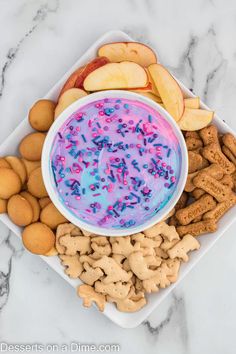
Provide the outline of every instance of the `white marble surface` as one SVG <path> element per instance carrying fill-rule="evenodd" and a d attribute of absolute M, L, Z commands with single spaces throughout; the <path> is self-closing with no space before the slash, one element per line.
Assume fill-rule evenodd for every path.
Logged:
<path fill-rule="evenodd" d="M 0 138 L 1 143 L 24 117 L 31 104 L 45 93 L 92 43 L 98 36 L 111 29 L 122 29 L 136 39 L 152 45 L 158 51 L 160 60 L 174 72 L 176 76 L 216 110 L 227 123 L 236 129 L 235 111 L 236 79 L 236 3 L 232 0 L 200 0 L 196 1 L 178 0 L 51 0 L 0 0 L 0 117 L 1 121 Z M 236 266 L 235 257 L 236 251 L 235 224 L 231 227 L 221 239 L 167 299 L 153 313 L 144 324 L 135 329 L 126 330 L 119 328 L 93 309 L 87 311 L 81 308 L 73 289 L 38 258 L 23 250 L 21 242 L 2 225 L 0 225 L 0 342 L 15 343 L 69 343 L 74 341 L 82 343 L 120 343 L 122 353 L 143 353 L 234 354 L 236 350 L 235 332 L 236 326 Z"/>

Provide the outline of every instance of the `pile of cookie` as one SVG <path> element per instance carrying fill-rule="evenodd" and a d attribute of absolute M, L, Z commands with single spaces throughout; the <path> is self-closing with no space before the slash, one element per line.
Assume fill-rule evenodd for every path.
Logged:
<path fill-rule="evenodd" d="M 217 222 L 230 208 L 236 204 L 236 196 L 235 192 L 236 188 L 236 138 L 230 133 L 220 134 L 215 125 L 210 125 L 198 131 L 185 132 L 185 139 L 188 150 L 189 158 L 189 172 L 184 192 L 179 201 L 175 207 L 176 211 L 175 215 L 170 218 L 170 225 L 176 225 L 178 233 L 181 237 L 189 233 L 194 236 L 198 236 L 205 233 L 213 232 L 217 230 Z"/>
<path fill-rule="evenodd" d="M 168 287 L 169 285 L 177 280 L 181 261 L 188 262 L 188 252 L 199 249 L 200 244 L 196 238 L 189 234 L 184 236 L 181 240 L 174 226 L 170 226 L 164 221 L 140 233 L 124 237 L 108 237 L 91 234 L 71 224 L 66 223 L 58 226 L 56 234 L 56 247 L 62 264 L 65 268 L 65 273 L 72 278 L 78 278 L 84 283 L 78 287 L 78 294 L 83 300 L 83 305 L 89 308 L 94 301 L 100 310 L 104 310 L 106 301 L 108 302 L 115 303 L 118 310 L 124 312 L 132 312 L 140 310 L 147 302 L 145 294 L 159 291 L 159 289 Z"/>
<path fill-rule="evenodd" d="M 83 284 L 78 287 L 78 295 L 83 298 L 84 306 L 89 307 L 94 301 L 100 310 L 104 310 L 106 301 L 115 303 L 118 310 L 125 312 L 132 312 L 140 310 L 147 303 L 146 294 L 159 291 L 177 280 L 181 262 L 188 262 L 188 252 L 199 249 L 201 243 L 194 237 L 205 233 L 214 232 L 217 228 L 217 222 L 236 202 L 236 174 L 235 170 L 236 160 L 236 140 L 232 134 L 228 133 L 221 135 L 213 124 L 198 131 L 186 131 L 184 134 L 189 156 L 189 172 L 185 189 L 172 214 L 168 219 L 141 233 L 123 237 L 107 237 L 90 234 L 67 222 L 63 215 L 58 211 L 49 198 L 43 182 L 40 164 L 42 148 L 45 137 L 45 131 L 34 132 L 26 136 L 19 145 L 20 156 L 5 156 L 0 159 L 0 212 L 7 212 L 11 220 L 17 225 L 25 227 L 22 233 L 22 239 L 25 246 L 32 253 L 51 256 L 58 254 L 67 275 L 72 278 L 81 280 Z M 34 105 L 33 110 L 39 106 L 52 105 L 51 101 L 41 100 Z M 28 117 L 31 125 L 38 129 L 48 129 L 49 124 L 43 128 L 32 122 L 32 113 Z M 45 116 L 50 116 L 47 110 Z"/>
<path fill-rule="evenodd" d="M 189 172 L 185 189 L 176 206 L 172 216 L 168 220 L 168 224 L 163 222 L 140 234 L 126 237 L 126 241 L 121 238 L 110 238 L 112 257 L 118 261 L 124 270 L 133 272 L 129 292 L 123 299 L 108 291 L 116 289 L 114 284 L 110 287 L 100 285 L 104 278 L 104 276 L 93 284 L 79 286 L 78 294 L 83 297 L 85 306 L 89 306 L 92 300 L 104 306 L 106 296 L 108 301 L 115 302 L 120 311 L 135 311 L 146 303 L 145 294 L 164 288 L 176 280 L 181 261 L 188 261 L 188 251 L 197 249 L 201 246 L 195 237 L 207 233 L 216 231 L 218 221 L 228 210 L 236 204 L 236 138 L 230 133 L 220 134 L 215 125 L 210 125 L 198 131 L 186 131 L 184 134 L 189 156 Z M 154 252 L 144 250 L 147 245 L 153 245 Z M 122 245 L 127 252 L 121 252 L 121 248 L 116 245 Z M 129 244 L 134 247 L 133 252 L 129 253 Z M 148 279 L 150 270 L 155 275 Z M 91 267 L 97 264 L 92 262 Z M 155 262 L 160 262 L 158 267 Z M 118 255 L 114 252 L 119 251 Z"/>
<path fill-rule="evenodd" d="M 186 131 L 184 134 L 189 156 L 189 172 L 185 189 L 174 209 L 166 220 L 141 233 L 123 237 L 105 237 L 97 235 L 93 235 L 70 224 L 61 225 L 57 228 L 56 239 L 56 248 L 67 275 L 73 278 L 80 278 L 84 284 L 78 287 L 78 295 L 83 298 L 84 306 L 89 307 L 94 301 L 100 310 L 104 310 L 106 301 L 115 303 L 118 310 L 125 312 L 132 312 L 140 310 L 146 303 L 146 294 L 159 291 L 177 280 L 181 261 L 188 262 L 188 252 L 199 249 L 200 244 L 196 237 L 205 233 L 217 231 L 217 222 L 230 208 L 236 204 L 236 173 L 235 169 L 236 155 L 236 140 L 231 133 L 220 134 L 214 124 L 197 131 Z"/>
<path fill-rule="evenodd" d="M 108 43 L 99 49 L 95 58 L 72 73 L 63 85 L 56 102 L 46 99 L 40 100 L 34 104 L 29 113 L 29 123 L 34 131 L 22 139 L 17 156 L 5 156 L 0 158 L 0 213 L 8 213 L 9 218 L 17 225 L 23 227 L 22 240 L 25 247 L 32 253 L 50 256 L 58 255 L 67 275 L 72 278 L 81 280 L 83 284 L 78 287 L 78 294 L 83 300 L 84 306 L 89 307 L 94 301 L 100 310 L 104 310 L 106 301 L 116 304 L 118 311 L 131 312 L 140 310 L 147 302 L 146 295 L 167 287 L 177 280 L 181 262 L 187 262 L 191 251 L 199 249 L 200 243 L 196 237 L 203 234 L 216 231 L 218 221 L 228 210 L 236 204 L 236 139 L 231 133 L 221 134 L 212 123 L 214 112 L 202 109 L 199 97 L 186 97 L 178 84 L 166 68 L 157 62 L 157 58 L 152 49 L 140 43 L 119 43 Z M 140 233 L 124 237 L 107 237 L 91 234 L 69 223 L 63 215 L 58 211 L 49 198 L 43 181 L 41 167 L 41 155 L 46 134 L 53 122 L 69 105 L 92 92 L 107 89 L 123 89 L 132 91 L 152 99 L 166 109 L 173 117 L 183 132 L 188 150 L 189 162 L 189 172 L 185 189 L 175 208 L 166 220 Z"/>
<path fill-rule="evenodd" d="M 47 132 L 54 120 L 54 112 L 56 105 L 52 100 L 38 100 L 30 110 L 28 119 L 30 124 L 34 131 L 23 138 L 18 147 L 19 152 L 18 156 L 5 156 L 0 158 L 0 213 L 7 213 L 12 222 L 18 226 L 25 227 L 22 233 L 22 240 L 25 247 L 33 253 L 47 255 L 56 255 L 55 245 L 55 231 L 58 225 L 68 221 L 56 208 L 49 198 L 43 181 L 41 167 L 41 157 L 43 145 Z"/>

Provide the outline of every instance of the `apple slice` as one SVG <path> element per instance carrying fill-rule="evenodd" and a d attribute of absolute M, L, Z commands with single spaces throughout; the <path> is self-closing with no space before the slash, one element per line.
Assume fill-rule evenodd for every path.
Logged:
<path fill-rule="evenodd" d="M 165 105 L 166 109 L 172 116 L 176 121 L 179 121 L 184 111 L 184 102 L 183 95 L 181 89 L 176 81 L 168 71 L 162 65 L 158 64 L 153 64 L 148 67 L 148 70 L 153 80 L 155 85 L 157 88 L 163 103 Z"/>
<path fill-rule="evenodd" d="M 184 104 L 186 108 L 188 108 L 199 109 L 200 107 L 200 98 L 198 97 L 195 97 L 191 98 L 185 98 L 184 100 Z"/>
<path fill-rule="evenodd" d="M 104 57 L 98 57 L 93 60 L 84 66 L 80 67 L 76 71 L 72 73 L 63 86 L 59 95 L 59 99 L 63 93 L 69 89 L 76 87 L 77 88 L 82 88 L 83 90 L 83 84 L 84 80 L 91 72 L 104 65 L 110 62 L 109 61 L 108 59 Z"/>
<path fill-rule="evenodd" d="M 59 100 L 62 94 L 66 91 L 70 89 L 75 87 L 75 84 L 78 77 L 84 68 L 84 66 L 79 68 L 71 74 L 63 86 L 59 94 L 58 100 Z"/>
<path fill-rule="evenodd" d="M 83 85 L 85 78 L 92 72 L 100 67 L 104 66 L 105 65 L 110 62 L 108 58 L 104 57 L 97 57 L 86 65 L 85 66 L 78 77 L 77 78 L 75 85 L 76 88 L 84 88 Z"/>
<path fill-rule="evenodd" d="M 136 91 L 143 92 L 148 92 L 152 93 L 152 85 L 149 81 L 148 83 L 145 87 L 141 87 L 135 88 Z M 131 88 L 133 89 L 126 89 L 129 90 L 133 91 L 135 89 Z"/>
<path fill-rule="evenodd" d="M 162 103 L 161 99 L 159 99 L 161 98 L 157 96 L 150 92 L 143 92 L 139 90 L 132 90 L 132 91 L 141 95 L 149 98 L 154 101 L 158 103 Z"/>
<path fill-rule="evenodd" d="M 197 109 L 185 108 L 184 113 L 178 124 L 181 130 L 188 131 L 194 131 L 199 130 L 205 127 L 212 121 L 214 114 L 214 112 L 201 109 Z"/>
<path fill-rule="evenodd" d="M 133 62 L 124 61 L 120 63 L 109 63 L 97 69 L 88 75 L 84 81 L 84 87 L 86 91 L 95 91 L 113 89 L 124 89 L 141 87 L 145 87 L 147 84 L 147 75 L 145 69 L 140 66 L 140 65 Z"/>
<path fill-rule="evenodd" d="M 155 95 L 159 97 L 160 97 L 160 94 L 157 88 L 151 75 L 148 69 L 146 69 L 147 75 L 148 75 L 149 83 L 151 87 L 151 92 Z"/>
<path fill-rule="evenodd" d="M 107 57 L 110 61 L 115 63 L 125 61 L 129 61 L 134 62 L 144 67 L 146 67 L 152 64 L 157 62 L 157 58 L 155 53 L 151 48 L 144 44 L 136 42 L 117 42 L 113 43 L 109 43 L 102 46 L 98 49 L 98 55 L 99 57 L 103 56 Z"/>
<path fill-rule="evenodd" d="M 157 96 L 160 98 L 160 95 L 150 75 L 147 69 L 145 68 L 148 78 L 148 84 L 144 87 L 137 88 L 134 90 L 141 92 L 139 93 L 146 92 L 147 92 Z M 133 89 L 132 90 L 133 92 Z"/>
<path fill-rule="evenodd" d="M 70 105 L 74 102 L 83 97 L 87 95 L 87 94 L 84 90 L 76 88 L 71 88 L 64 92 L 60 97 L 57 105 L 55 109 L 54 116 L 54 120 Z"/>

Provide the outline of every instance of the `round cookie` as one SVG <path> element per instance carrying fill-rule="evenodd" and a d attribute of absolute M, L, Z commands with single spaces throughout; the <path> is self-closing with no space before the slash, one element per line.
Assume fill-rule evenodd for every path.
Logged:
<path fill-rule="evenodd" d="M 38 198 L 40 198 L 48 196 L 48 194 L 44 185 L 42 174 L 41 167 L 39 167 L 34 170 L 31 173 L 28 180 L 27 185 L 28 191 L 34 196 Z"/>
<path fill-rule="evenodd" d="M 30 161 L 26 159 L 22 158 L 22 161 L 26 169 L 27 177 L 28 178 L 32 171 L 41 166 L 41 162 L 40 160 L 38 161 Z"/>
<path fill-rule="evenodd" d="M 43 197 L 45 198 L 40 198 L 39 200 L 39 204 L 41 208 L 42 209 L 48 205 L 50 202 L 51 204 L 51 201 L 49 197 Z"/>
<path fill-rule="evenodd" d="M 28 192 L 24 191 L 19 194 L 24 197 L 30 204 L 33 211 L 33 215 L 32 222 L 34 222 L 38 221 L 40 212 L 40 206 L 38 200 Z"/>
<path fill-rule="evenodd" d="M 57 209 L 54 205 L 55 204 L 51 203 L 49 204 L 43 208 L 40 214 L 40 221 L 48 226 L 52 229 L 56 229 L 59 224 L 62 224 L 67 222 L 67 220 Z"/>
<path fill-rule="evenodd" d="M 21 159 L 16 156 L 6 156 L 5 158 L 8 163 L 15 172 L 17 173 L 21 180 L 22 184 L 24 184 L 25 183 L 27 174 L 26 173 L 26 169 Z"/>
<path fill-rule="evenodd" d="M 54 120 L 54 111 L 56 106 L 55 102 L 45 99 L 43 99 L 38 101 L 34 104 L 30 110 L 29 115 L 29 122 L 33 129 L 44 132 L 48 130 L 52 124 Z"/>
<path fill-rule="evenodd" d="M 21 183 L 20 177 L 17 175 L 15 171 L 9 168 L 0 168 L 0 198 L 5 199 L 9 199 L 11 196 L 20 192 L 22 184 Z"/>
<path fill-rule="evenodd" d="M 25 247 L 26 248 L 31 252 L 35 254 L 44 255 L 48 253 L 54 246 L 55 242 L 55 236 L 52 230 L 46 225 L 42 223 L 38 222 L 37 222 L 30 225 L 25 228 L 22 234 L 22 240 Z"/>
<path fill-rule="evenodd" d="M 32 208 L 30 204 L 24 197 L 19 194 L 17 194 L 12 196 L 9 200 L 7 204 L 7 210 L 9 218 L 13 221 L 13 223 L 19 226 L 24 226 L 28 225 L 32 222 L 33 216 L 33 212 Z"/>
<path fill-rule="evenodd" d="M 19 150 L 22 157 L 28 160 L 33 161 L 37 161 L 41 159 L 42 150 L 44 142 L 46 136 L 44 133 L 36 132 L 37 133 L 32 133 L 28 134 L 25 138 L 23 138 L 19 146 Z"/>
<path fill-rule="evenodd" d="M 45 256 L 48 256 L 49 257 L 58 255 L 58 252 L 54 246 L 50 251 L 45 254 Z"/>
<path fill-rule="evenodd" d="M 0 168 L 3 168 L 1 167 L 6 168 L 11 168 L 10 164 L 7 162 L 5 158 L 0 158 Z"/>
<path fill-rule="evenodd" d="M 7 200 L 4 199 L 0 199 L 0 214 L 8 212 L 7 211 Z"/>

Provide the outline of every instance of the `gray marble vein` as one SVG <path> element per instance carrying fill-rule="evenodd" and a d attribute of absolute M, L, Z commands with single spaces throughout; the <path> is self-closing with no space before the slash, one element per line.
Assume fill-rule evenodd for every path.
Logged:
<path fill-rule="evenodd" d="M 227 66 L 227 62 L 224 58 L 222 53 L 219 49 L 217 43 L 217 39 L 215 30 L 214 26 L 211 26 L 208 31 L 207 36 L 210 42 L 213 44 L 214 54 L 215 59 L 206 77 L 205 84 L 203 91 L 203 99 L 207 104 L 208 102 L 208 96 L 211 92 L 211 90 L 217 88 L 220 81 L 224 74 L 225 74 Z"/>
<path fill-rule="evenodd" d="M 200 96 L 205 103 L 209 103 L 217 91 L 217 89 L 227 70 L 227 62 L 217 44 L 217 37 L 214 26 L 212 24 L 208 29 L 206 33 L 201 36 L 191 35 L 188 42 L 185 50 L 180 57 L 179 63 L 177 67 L 170 67 L 171 71 L 187 85 L 191 91 Z"/>
<path fill-rule="evenodd" d="M 165 319 L 160 322 L 157 326 L 152 326 L 149 320 L 143 322 L 143 325 L 146 326 L 150 334 L 154 335 L 158 337 L 159 335 L 165 328 L 170 322 L 174 313 L 174 307 L 172 304 L 169 308 Z"/>
<path fill-rule="evenodd" d="M 33 23 L 29 30 L 27 31 L 14 47 L 10 48 L 7 53 L 6 58 L 6 59 L 1 70 L 0 83 L 0 100 L 2 96 L 4 91 L 6 79 L 6 74 L 14 60 L 22 45 L 27 39 L 38 27 L 47 17 L 49 13 L 54 13 L 58 10 L 59 6 L 59 0 L 55 0 L 55 2 L 54 6 L 50 6 L 46 3 L 42 4 L 38 9 L 32 20 Z"/>
<path fill-rule="evenodd" d="M 21 256 L 24 251 L 22 245 L 19 246 L 15 245 L 18 241 L 9 229 L 7 233 L 7 234 L 3 239 L 0 245 L 0 255 L 1 259 L 4 259 L 4 262 L 0 262 L 0 313 L 2 312 L 1 311 L 7 303 L 9 295 L 10 289 L 10 280 L 12 268 L 12 261 L 14 257 L 16 258 L 21 257 Z"/>
<path fill-rule="evenodd" d="M 199 38 L 195 35 L 191 35 L 187 44 L 186 48 L 180 58 L 178 67 L 172 68 L 170 68 L 174 73 L 177 77 L 184 79 L 190 90 L 194 91 L 195 81 L 195 71 L 194 62 L 195 50 L 198 44 Z"/>
<path fill-rule="evenodd" d="M 175 75 L 204 100 L 221 116 L 227 116 L 227 123 L 236 129 L 235 111 L 236 79 L 236 46 L 234 38 L 236 27 L 236 1 L 205 0 L 190 2 L 186 0 L 177 1 L 135 0 L 110 1 L 106 0 L 0 0 L 1 30 L 0 50 L 1 56 L 0 73 L 1 123 L 0 136 L 6 137 L 19 123 L 26 111 L 41 92 L 45 92 L 78 57 L 77 50 L 81 53 L 101 34 L 109 30 L 118 29 L 126 31 L 131 37 L 158 49 L 159 58 Z M 82 308 L 73 289 L 51 271 L 36 257 L 22 250 L 21 241 L 11 234 L 4 231 L 4 226 L 0 226 L 0 339 L 10 343 L 29 342 L 56 343 L 74 341 L 99 343 L 108 341 L 121 343 L 121 353 L 222 354 L 235 354 L 235 318 L 236 310 L 234 277 L 236 270 L 235 255 L 236 249 L 235 226 L 233 226 L 181 284 L 181 288 L 172 293 L 150 316 L 141 327 L 128 330 L 121 329 L 93 310 L 87 311 Z M 21 301 L 25 293 L 30 301 Z M 43 43 L 44 50 L 39 49 L 39 43 Z M 25 70 L 24 61 L 29 66 Z M 216 262 L 223 257 L 224 262 Z"/>
<path fill-rule="evenodd" d="M 213 68 L 207 75 L 204 89 L 203 100 L 206 103 L 208 103 L 208 97 L 211 86 L 217 87 L 217 81 L 220 81 L 221 78 L 224 74 L 226 69 L 227 63 L 225 60 L 223 60 L 216 66 L 218 67 Z"/>
<path fill-rule="evenodd" d="M 13 246 L 10 241 L 10 237 L 11 233 L 9 229 L 8 232 L 7 236 L 0 245 L 2 253 L 6 256 L 6 251 L 8 251 L 8 257 L 7 261 L 5 258 L 5 267 L 4 271 L 1 266 L 0 271 L 0 312 L 4 307 L 7 303 L 9 294 L 10 286 L 9 281 L 10 283 L 10 278 L 12 267 L 12 257 L 15 252 L 15 248 Z"/>
<path fill-rule="evenodd" d="M 10 260 L 8 262 L 8 268 L 7 272 L 3 273 L 5 272 L 0 271 L 0 313 L 8 301 L 9 292 L 10 288 L 9 282 L 11 273 L 12 265 L 12 260 L 10 257 Z"/>
<path fill-rule="evenodd" d="M 156 340 L 157 340 L 161 333 L 167 329 L 169 325 L 178 327 L 179 331 L 179 337 L 181 340 L 181 344 L 184 352 L 188 353 L 188 337 L 189 339 L 188 330 L 186 308 L 184 296 L 180 295 L 178 295 L 176 291 L 171 294 L 172 299 L 172 303 L 169 308 L 166 316 L 157 326 L 153 326 L 148 320 L 142 324 L 147 328 L 148 332 L 153 336 L 155 336 Z"/>

